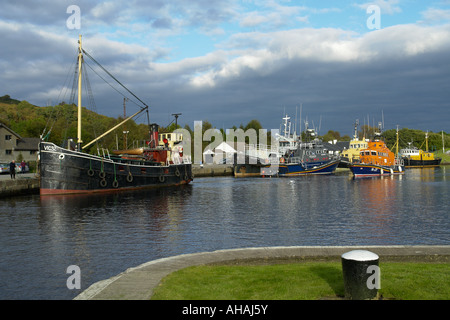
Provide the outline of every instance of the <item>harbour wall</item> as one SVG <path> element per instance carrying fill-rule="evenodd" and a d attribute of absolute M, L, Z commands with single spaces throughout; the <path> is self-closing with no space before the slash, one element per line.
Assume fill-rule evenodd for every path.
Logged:
<path fill-rule="evenodd" d="M 13 196 L 29 194 L 38 194 L 40 186 L 39 179 L 35 174 L 16 174 L 16 179 L 11 179 L 9 174 L 0 176 L 0 198 L 3 198 Z"/>
<path fill-rule="evenodd" d="M 197 177 L 204 177 L 225 176 L 233 176 L 234 172 L 233 170 L 233 166 L 229 164 L 204 164 L 206 165 L 193 164 L 192 167 L 192 171 L 194 175 L 194 180 L 196 176 Z"/>

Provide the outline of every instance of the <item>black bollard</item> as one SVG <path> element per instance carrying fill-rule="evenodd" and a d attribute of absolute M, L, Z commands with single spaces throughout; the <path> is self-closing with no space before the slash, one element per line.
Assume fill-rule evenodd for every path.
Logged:
<path fill-rule="evenodd" d="M 368 300 L 377 298 L 378 289 L 380 288 L 380 280 L 379 259 L 378 255 L 366 250 L 355 250 L 345 253 L 341 256 L 345 291 L 345 298 L 353 300 Z"/>

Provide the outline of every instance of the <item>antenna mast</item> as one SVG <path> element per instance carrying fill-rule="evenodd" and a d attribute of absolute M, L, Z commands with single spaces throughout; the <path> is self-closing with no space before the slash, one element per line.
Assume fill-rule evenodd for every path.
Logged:
<path fill-rule="evenodd" d="M 178 125 L 177 124 L 177 120 L 180 115 L 182 115 L 182 113 L 173 113 L 175 114 L 171 114 L 175 117 L 175 122 L 176 126 L 175 128 L 176 130 Z"/>
<path fill-rule="evenodd" d="M 82 46 L 82 37 L 83 36 L 79 35 L 79 39 L 78 44 L 79 42 L 78 64 L 78 115 L 77 142 L 77 151 L 81 151 L 82 140 L 81 135 L 81 128 L 82 106 L 82 92 L 81 94 L 82 88 L 82 63 L 83 59 Z"/>

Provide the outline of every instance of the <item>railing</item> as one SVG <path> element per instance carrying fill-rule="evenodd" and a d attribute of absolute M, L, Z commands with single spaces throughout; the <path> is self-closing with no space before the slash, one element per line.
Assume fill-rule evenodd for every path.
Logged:
<path fill-rule="evenodd" d="M 100 149 L 97 149 L 98 156 L 101 157 L 105 158 L 105 159 L 107 158 L 111 160 L 110 154 L 108 149 L 102 148 L 101 147 L 102 153 L 100 153 Z M 106 149 L 106 153 L 105 155 L 105 151 Z"/>
<path fill-rule="evenodd" d="M 245 145 L 245 155 L 251 157 L 253 157 L 263 159 L 269 159 L 271 154 L 275 154 L 278 155 L 278 148 L 273 146 L 269 146 L 262 144 L 248 144 L 250 145 Z"/>
<path fill-rule="evenodd" d="M 394 163 L 395 165 L 404 166 L 404 160 L 401 158 L 395 158 Z"/>

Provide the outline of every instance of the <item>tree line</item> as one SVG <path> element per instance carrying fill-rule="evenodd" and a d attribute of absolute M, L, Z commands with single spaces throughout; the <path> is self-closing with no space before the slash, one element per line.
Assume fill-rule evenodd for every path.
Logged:
<path fill-rule="evenodd" d="M 19 101 L 6 95 L 0 98 L 0 122 L 23 137 L 41 137 L 46 140 L 62 145 L 68 139 L 73 139 L 76 143 L 77 131 L 77 107 L 73 104 L 67 104 L 63 102 L 54 106 L 41 107 L 33 105 L 26 101 Z M 120 116 L 116 118 L 102 115 L 87 109 L 83 107 L 82 116 L 83 126 L 82 141 L 87 143 L 123 120 Z M 127 146 L 131 147 L 149 138 L 149 128 L 147 124 L 139 124 L 130 119 L 125 125 L 127 133 Z M 123 132 L 125 128 L 118 128 L 100 141 L 98 145 L 94 145 L 90 149 L 90 153 L 97 153 L 97 147 L 111 150 L 123 148 L 125 143 Z M 399 132 L 399 148 L 407 147 L 410 141 L 415 146 L 425 148 L 425 131 L 403 128 Z M 428 132 L 428 146 L 431 151 L 442 150 L 442 137 L 441 133 Z M 324 141 L 350 141 L 351 137 L 347 135 L 341 136 L 338 131 L 330 130 L 325 134 L 319 137 Z M 264 129 L 259 120 L 253 119 L 246 124 L 241 124 L 230 129 L 241 129 L 245 131 L 253 128 L 258 136 L 260 129 Z M 172 123 L 165 127 L 160 125 L 160 133 L 171 132 L 178 128 L 183 128 L 187 130 L 193 139 L 195 130 L 188 125 L 182 126 Z M 392 148 L 396 142 L 396 128 L 382 132 L 388 147 Z M 365 125 L 360 128 L 358 134 L 359 138 L 372 138 L 377 128 Z M 223 141 L 227 140 L 226 131 L 221 128 L 215 128 L 210 121 L 202 120 L 202 135 L 209 129 L 216 129 L 221 133 Z M 450 146 L 450 134 L 444 132 L 444 146 Z M 267 134 L 267 142 L 271 140 L 270 130 Z M 204 141 L 204 147 L 212 142 Z"/>

